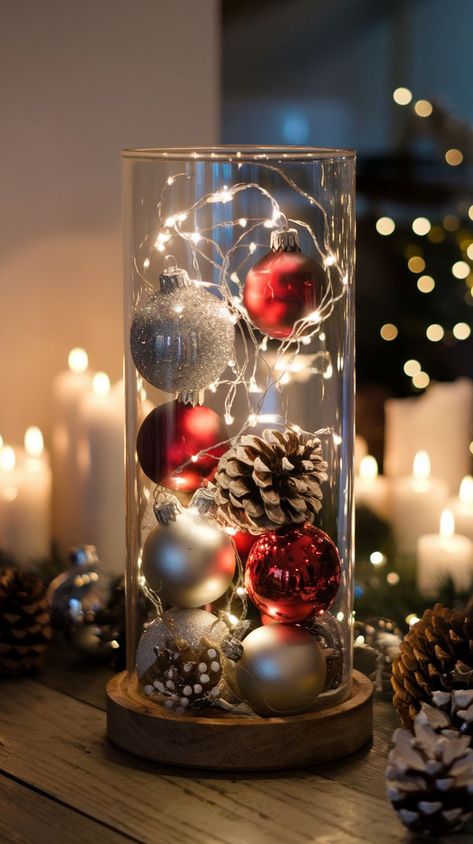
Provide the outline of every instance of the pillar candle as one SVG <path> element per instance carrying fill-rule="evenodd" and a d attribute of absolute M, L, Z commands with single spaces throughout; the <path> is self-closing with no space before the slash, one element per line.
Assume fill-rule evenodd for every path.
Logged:
<path fill-rule="evenodd" d="M 386 402 L 385 409 L 386 420 L 384 470 L 389 477 L 402 477 L 407 475 L 416 452 L 421 449 L 426 449 L 432 459 L 432 475 L 448 484 L 450 495 L 455 495 L 462 478 L 468 473 L 471 456 L 469 452 L 473 419 L 473 380 L 462 378 L 452 383 L 433 383 L 419 398 L 393 399 Z"/>
<path fill-rule="evenodd" d="M 125 561 L 125 483 L 124 452 L 124 393 L 123 382 L 119 382 L 112 390 L 107 374 L 98 372 L 93 378 L 91 393 L 84 397 L 79 408 L 79 461 L 81 477 L 80 489 L 81 493 L 80 506 L 84 528 L 84 541 L 95 546 L 105 575 L 116 577 L 124 573 Z"/>
<path fill-rule="evenodd" d="M 391 517 L 393 531 L 400 551 L 409 554 L 415 554 L 418 539 L 421 535 L 434 533 L 438 526 L 440 515 L 446 505 L 448 496 L 448 486 L 444 481 L 430 476 L 430 461 L 429 454 L 425 451 L 418 451 L 414 458 L 411 476 L 394 480 L 391 489 Z"/>
<path fill-rule="evenodd" d="M 465 476 L 460 485 L 459 496 L 453 499 L 450 505 L 455 519 L 456 529 L 457 533 L 473 540 L 473 477 L 469 476 Z"/>
<path fill-rule="evenodd" d="M 88 541 L 84 534 L 84 526 L 81 520 L 80 502 L 82 497 L 80 487 L 80 477 L 78 461 L 78 425 L 79 407 L 82 400 L 91 390 L 92 375 L 88 370 L 88 358 L 85 350 L 76 348 L 71 351 L 68 358 L 68 369 L 57 376 L 53 383 L 52 417 L 53 415 L 52 452 L 53 484 L 53 535 L 60 553 L 65 560 L 70 548 Z"/>
<path fill-rule="evenodd" d="M 380 518 L 386 520 L 388 516 L 389 485 L 387 479 L 378 475 L 378 467 L 376 459 L 370 455 L 366 455 L 361 459 L 359 475 L 355 476 L 355 501 L 357 506 L 362 505 L 367 507 L 371 510 Z"/>
<path fill-rule="evenodd" d="M 473 577 L 473 542 L 468 538 L 455 533 L 455 523 L 452 511 L 447 509 L 441 513 L 439 533 L 424 535 L 419 538 L 417 549 L 417 581 L 419 592 L 426 598 L 435 598 L 443 581 L 449 577 L 453 580 L 457 592 L 466 591 L 471 588 Z"/>
<path fill-rule="evenodd" d="M 0 547 L 13 556 L 21 568 L 34 568 L 34 563 L 50 555 L 51 547 L 51 471 L 48 457 L 44 450 L 42 433 L 37 427 L 28 428 L 25 437 L 25 449 L 3 446 L 0 451 Z"/>

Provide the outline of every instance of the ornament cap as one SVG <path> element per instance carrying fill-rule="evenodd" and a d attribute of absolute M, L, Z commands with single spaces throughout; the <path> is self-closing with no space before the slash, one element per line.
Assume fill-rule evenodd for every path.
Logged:
<path fill-rule="evenodd" d="M 301 250 L 298 233 L 295 228 L 287 228 L 289 229 L 273 230 L 271 234 L 271 251 L 276 252 L 301 252 Z"/>
<path fill-rule="evenodd" d="M 186 270 L 179 268 L 175 259 L 173 256 L 170 255 L 165 257 L 165 269 L 160 275 L 159 280 L 160 284 L 160 288 L 163 293 L 170 293 L 178 289 L 182 289 L 191 285 L 191 281 Z"/>

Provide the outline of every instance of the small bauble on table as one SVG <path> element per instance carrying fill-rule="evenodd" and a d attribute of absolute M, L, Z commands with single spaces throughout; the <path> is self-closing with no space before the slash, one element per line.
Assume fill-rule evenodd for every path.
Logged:
<path fill-rule="evenodd" d="M 148 150 L 126 151 L 127 255 L 126 259 L 127 509 L 128 556 L 127 579 L 128 670 L 113 679 L 108 688 L 108 736 L 124 749 L 147 758 L 186 767 L 232 770 L 280 769 L 322 763 L 356 751 L 372 737 L 371 682 L 352 670 L 352 556 L 353 360 L 354 154 L 346 151 L 284 148 L 246 149 Z M 143 618 L 141 595 L 152 609 Z"/>

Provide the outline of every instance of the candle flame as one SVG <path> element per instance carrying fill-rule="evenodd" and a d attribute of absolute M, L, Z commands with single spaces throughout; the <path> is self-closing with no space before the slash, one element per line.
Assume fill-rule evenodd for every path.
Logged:
<path fill-rule="evenodd" d="M 4 446 L 0 452 L 0 470 L 5 472 L 9 472 L 14 470 L 16 463 L 16 456 L 14 450 L 11 446 Z"/>
<path fill-rule="evenodd" d="M 40 457 L 44 450 L 44 439 L 41 430 L 35 426 L 31 426 L 26 430 L 24 438 L 24 444 L 26 452 L 30 457 Z"/>
<path fill-rule="evenodd" d="M 416 453 L 414 458 L 412 472 L 415 480 L 421 481 L 422 480 L 427 480 L 430 478 L 431 470 L 431 464 L 430 457 L 427 451 L 421 450 Z"/>
<path fill-rule="evenodd" d="M 465 476 L 462 480 L 460 485 L 459 494 L 460 501 L 465 504 L 473 505 L 473 476 Z"/>
<path fill-rule="evenodd" d="M 110 390 L 111 386 L 109 376 L 104 372 L 97 372 L 94 376 L 92 380 L 92 388 L 94 395 L 98 397 L 102 397 L 108 394 Z"/>
<path fill-rule="evenodd" d="M 70 352 L 68 356 L 68 364 L 69 368 L 72 372 L 79 373 L 83 373 L 87 370 L 88 366 L 88 356 L 85 350 L 81 348 L 73 348 Z"/>
<path fill-rule="evenodd" d="M 360 462 L 360 466 L 359 473 L 361 478 L 368 480 L 374 480 L 378 475 L 378 465 L 376 460 L 374 456 L 370 455 L 365 455 Z"/>
<path fill-rule="evenodd" d="M 439 533 L 442 538 L 447 539 L 453 536 L 455 531 L 455 524 L 453 512 L 448 509 L 442 511 L 440 519 L 440 524 Z"/>

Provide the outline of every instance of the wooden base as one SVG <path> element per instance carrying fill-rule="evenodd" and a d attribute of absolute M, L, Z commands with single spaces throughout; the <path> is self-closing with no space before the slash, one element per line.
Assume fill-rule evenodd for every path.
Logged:
<path fill-rule="evenodd" d="M 372 739 L 372 682 L 360 673 L 354 670 L 351 694 L 347 699 L 331 707 L 299 715 L 270 718 L 239 716 L 216 709 L 209 709 L 209 715 L 177 715 L 163 707 L 147 701 L 138 688 L 136 676 L 129 678 L 126 672 L 117 675 L 109 683 L 107 689 L 107 737 L 123 749 L 141 757 L 176 766 L 217 770 L 243 770 L 250 771 L 295 768 L 325 763 L 353 753 Z"/>

